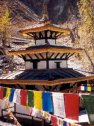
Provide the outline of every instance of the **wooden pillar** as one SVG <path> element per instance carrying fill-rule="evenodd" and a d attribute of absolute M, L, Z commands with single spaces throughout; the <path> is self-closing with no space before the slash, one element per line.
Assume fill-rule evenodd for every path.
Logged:
<path fill-rule="evenodd" d="M 16 103 L 14 103 L 14 114 L 16 117 Z"/>
<path fill-rule="evenodd" d="M 49 69 L 49 64 L 48 53 L 46 53 L 46 68 Z"/>

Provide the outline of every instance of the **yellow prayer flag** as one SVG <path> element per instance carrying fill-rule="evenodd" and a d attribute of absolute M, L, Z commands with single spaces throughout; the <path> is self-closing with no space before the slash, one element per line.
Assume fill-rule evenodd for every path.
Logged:
<path fill-rule="evenodd" d="M 88 86 L 87 91 L 91 91 L 91 86 Z"/>
<path fill-rule="evenodd" d="M 42 110 L 42 92 L 40 91 L 34 91 L 34 107 L 39 110 Z"/>
<path fill-rule="evenodd" d="M 6 95 L 5 97 L 8 98 L 10 97 L 11 89 L 12 88 L 7 88 Z"/>

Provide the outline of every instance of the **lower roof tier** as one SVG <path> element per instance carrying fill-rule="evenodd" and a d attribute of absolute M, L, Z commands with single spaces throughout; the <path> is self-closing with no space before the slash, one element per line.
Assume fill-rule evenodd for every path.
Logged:
<path fill-rule="evenodd" d="M 23 73 L 22 70 L 20 73 L 16 74 L 17 76 L 16 75 L 14 80 L 14 77 L 10 79 L 7 76 L 7 79 L 5 78 L 0 79 L 0 84 L 11 85 L 9 84 L 14 85 L 18 84 L 21 85 L 37 85 L 52 86 L 66 84 L 70 84 L 82 82 L 81 83 L 88 81 L 87 82 L 91 81 L 89 80 L 94 80 L 94 74 L 92 75 L 86 76 L 72 69 L 68 68 L 63 68 L 61 69 L 62 68 L 58 69 L 44 70 L 27 70 L 26 72 L 26 69 Z"/>
<path fill-rule="evenodd" d="M 71 68 L 61 68 L 59 69 L 52 69 L 38 70 L 26 70 L 22 73 L 19 75 L 17 75 L 15 79 L 20 80 L 18 79 L 23 80 L 46 80 L 51 81 L 61 79 L 67 79 L 65 78 L 69 79 L 67 78 L 71 79 L 69 78 L 80 77 L 84 77 L 84 75 L 76 71 Z"/>

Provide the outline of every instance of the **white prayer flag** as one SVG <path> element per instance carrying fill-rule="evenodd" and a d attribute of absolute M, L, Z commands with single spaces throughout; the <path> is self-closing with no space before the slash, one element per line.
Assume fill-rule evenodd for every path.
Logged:
<path fill-rule="evenodd" d="M 64 98 L 64 94 L 62 93 L 52 93 L 53 99 L 54 115 L 61 117 L 63 117 L 64 119 L 65 115 L 65 111 Z"/>
<path fill-rule="evenodd" d="M 21 90 L 20 89 L 16 89 L 14 93 L 13 102 L 19 104 L 20 104 L 20 92 Z"/>

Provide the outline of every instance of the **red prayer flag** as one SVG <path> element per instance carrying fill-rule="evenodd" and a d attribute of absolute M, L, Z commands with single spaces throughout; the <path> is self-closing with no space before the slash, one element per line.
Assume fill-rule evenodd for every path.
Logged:
<path fill-rule="evenodd" d="M 4 88 L 0 87 L 0 99 L 3 99 L 3 89 Z"/>
<path fill-rule="evenodd" d="M 57 118 L 55 116 L 51 116 L 51 118 L 52 126 L 58 126 L 57 122 Z"/>
<path fill-rule="evenodd" d="M 27 104 L 27 91 L 22 89 L 20 93 L 21 97 L 20 101 L 21 99 L 21 105 L 22 105 L 26 106 Z"/>
<path fill-rule="evenodd" d="M 75 119 L 73 120 L 78 120 L 79 112 L 79 95 L 75 94 L 64 94 L 65 104 L 65 108 L 66 118 Z"/>

